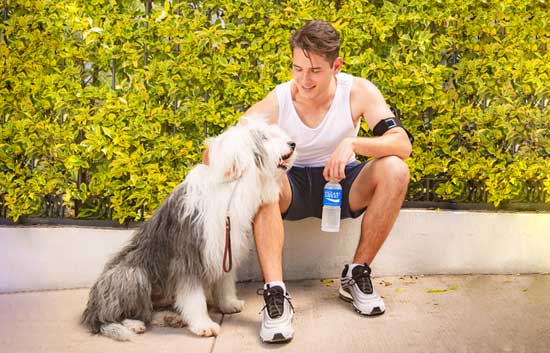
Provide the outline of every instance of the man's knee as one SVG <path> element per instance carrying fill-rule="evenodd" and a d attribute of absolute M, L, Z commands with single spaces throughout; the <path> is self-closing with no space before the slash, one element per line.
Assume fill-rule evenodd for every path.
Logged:
<path fill-rule="evenodd" d="M 380 165 L 381 177 L 383 180 L 395 185 L 396 186 L 406 188 L 408 185 L 410 178 L 410 173 L 408 165 L 400 158 L 396 156 L 387 156 L 379 160 Z"/>
<path fill-rule="evenodd" d="M 260 217 L 260 218 L 273 216 L 275 214 L 284 214 L 288 209 L 290 205 L 292 196 L 292 192 L 289 181 L 286 175 L 282 175 L 281 179 L 279 196 L 279 200 L 275 202 L 261 204 L 256 215 L 256 218 Z"/>
<path fill-rule="evenodd" d="M 279 206 L 278 202 L 271 202 L 269 203 L 264 203 L 260 205 L 257 212 L 254 217 L 253 221 L 254 227 L 254 233 L 257 227 L 262 227 L 267 224 L 271 224 L 275 219 L 280 218 Z"/>
<path fill-rule="evenodd" d="M 287 213 L 286 212 L 290 206 L 291 201 L 292 197 L 292 190 L 287 176 L 286 174 L 282 176 L 280 185 L 279 202 L 279 209 L 281 214 Z"/>

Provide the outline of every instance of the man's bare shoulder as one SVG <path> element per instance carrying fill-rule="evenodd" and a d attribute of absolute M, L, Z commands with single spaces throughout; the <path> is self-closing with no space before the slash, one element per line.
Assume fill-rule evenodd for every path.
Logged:
<path fill-rule="evenodd" d="M 354 77 L 354 81 L 351 90 L 351 98 L 350 96 L 353 116 L 363 116 L 365 120 L 371 129 L 382 119 L 394 116 L 386 103 L 381 91 L 370 81 L 366 79 L 358 77 Z"/>
<path fill-rule="evenodd" d="M 279 114 L 279 106 L 277 96 L 275 90 L 272 90 L 266 97 L 249 108 L 243 115 L 240 122 L 242 123 L 244 118 L 260 118 L 266 120 L 270 124 L 278 124 Z"/>
<path fill-rule="evenodd" d="M 381 95 L 379 90 L 370 80 L 360 77 L 353 77 L 353 83 L 351 87 L 351 95 L 359 95 L 365 97 L 365 95 L 369 96 L 374 95 Z"/>

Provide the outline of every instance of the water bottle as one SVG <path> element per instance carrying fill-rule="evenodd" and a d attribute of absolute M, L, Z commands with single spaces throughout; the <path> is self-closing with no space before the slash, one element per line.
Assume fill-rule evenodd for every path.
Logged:
<path fill-rule="evenodd" d="M 341 213 L 340 209 L 342 201 L 342 188 L 339 182 L 334 181 L 330 181 L 324 186 L 323 200 L 323 204 L 321 226 L 321 230 L 325 232 L 338 232 L 340 228 L 340 219 Z"/>

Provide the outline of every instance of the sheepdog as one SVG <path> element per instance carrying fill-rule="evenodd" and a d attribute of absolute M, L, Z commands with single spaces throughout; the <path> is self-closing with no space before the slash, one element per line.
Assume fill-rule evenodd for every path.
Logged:
<path fill-rule="evenodd" d="M 91 289 L 87 306 L 82 316 L 82 324 L 95 334 L 99 333 L 119 341 L 129 341 L 135 333 L 143 333 L 152 320 L 154 311 L 151 295 L 155 292 L 163 298 L 174 298 L 174 310 L 193 333 L 200 336 L 216 336 L 221 328 L 209 317 L 207 309 L 207 297 L 212 299 L 222 313 L 236 313 L 242 310 L 244 302 L 237 298 L 235 284 L 235 269 L 252 244 L 252 222 L 260 204 L 278 201 L 281 176 L 291 167 L 295 157 L 294 144 L 280 128 L 274 125 L 269 125 L 260 119 L 247 118 L 242 123 L 209 140 L 209 164 L 195 166 L 142 227 L 133 236 L 121 251 L 110 260 Z M 227 216 L 230 220 L 230 247 L 227 247 Z M 226 273 L 226 263 L 232 264 L 232 269 Z"/>

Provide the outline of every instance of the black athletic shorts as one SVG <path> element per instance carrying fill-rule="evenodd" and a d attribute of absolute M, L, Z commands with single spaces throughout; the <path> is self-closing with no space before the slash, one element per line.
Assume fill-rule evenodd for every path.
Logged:
<path fill-rule="evenodd" d="M 312 217 L 321 218 L 322 212 L 323 189 L 326 182 L 323 176 L 324 167 L 292 167 L 287 174 L 292 192 L 292 198 L 290 206 L 286 213 L 282 215 L 284 220 L 297 220 Z M 349 205 L 349 193 L 353 182 L 366 163 L 359 163 L 355 161 L 349 164 L 345 168 L 345 179 L 340 181 L 342 188 L 342 197 L 341 218 L 357 218 L 364 212 L 366 207 L 356 212 L 351 211 Z"/>

